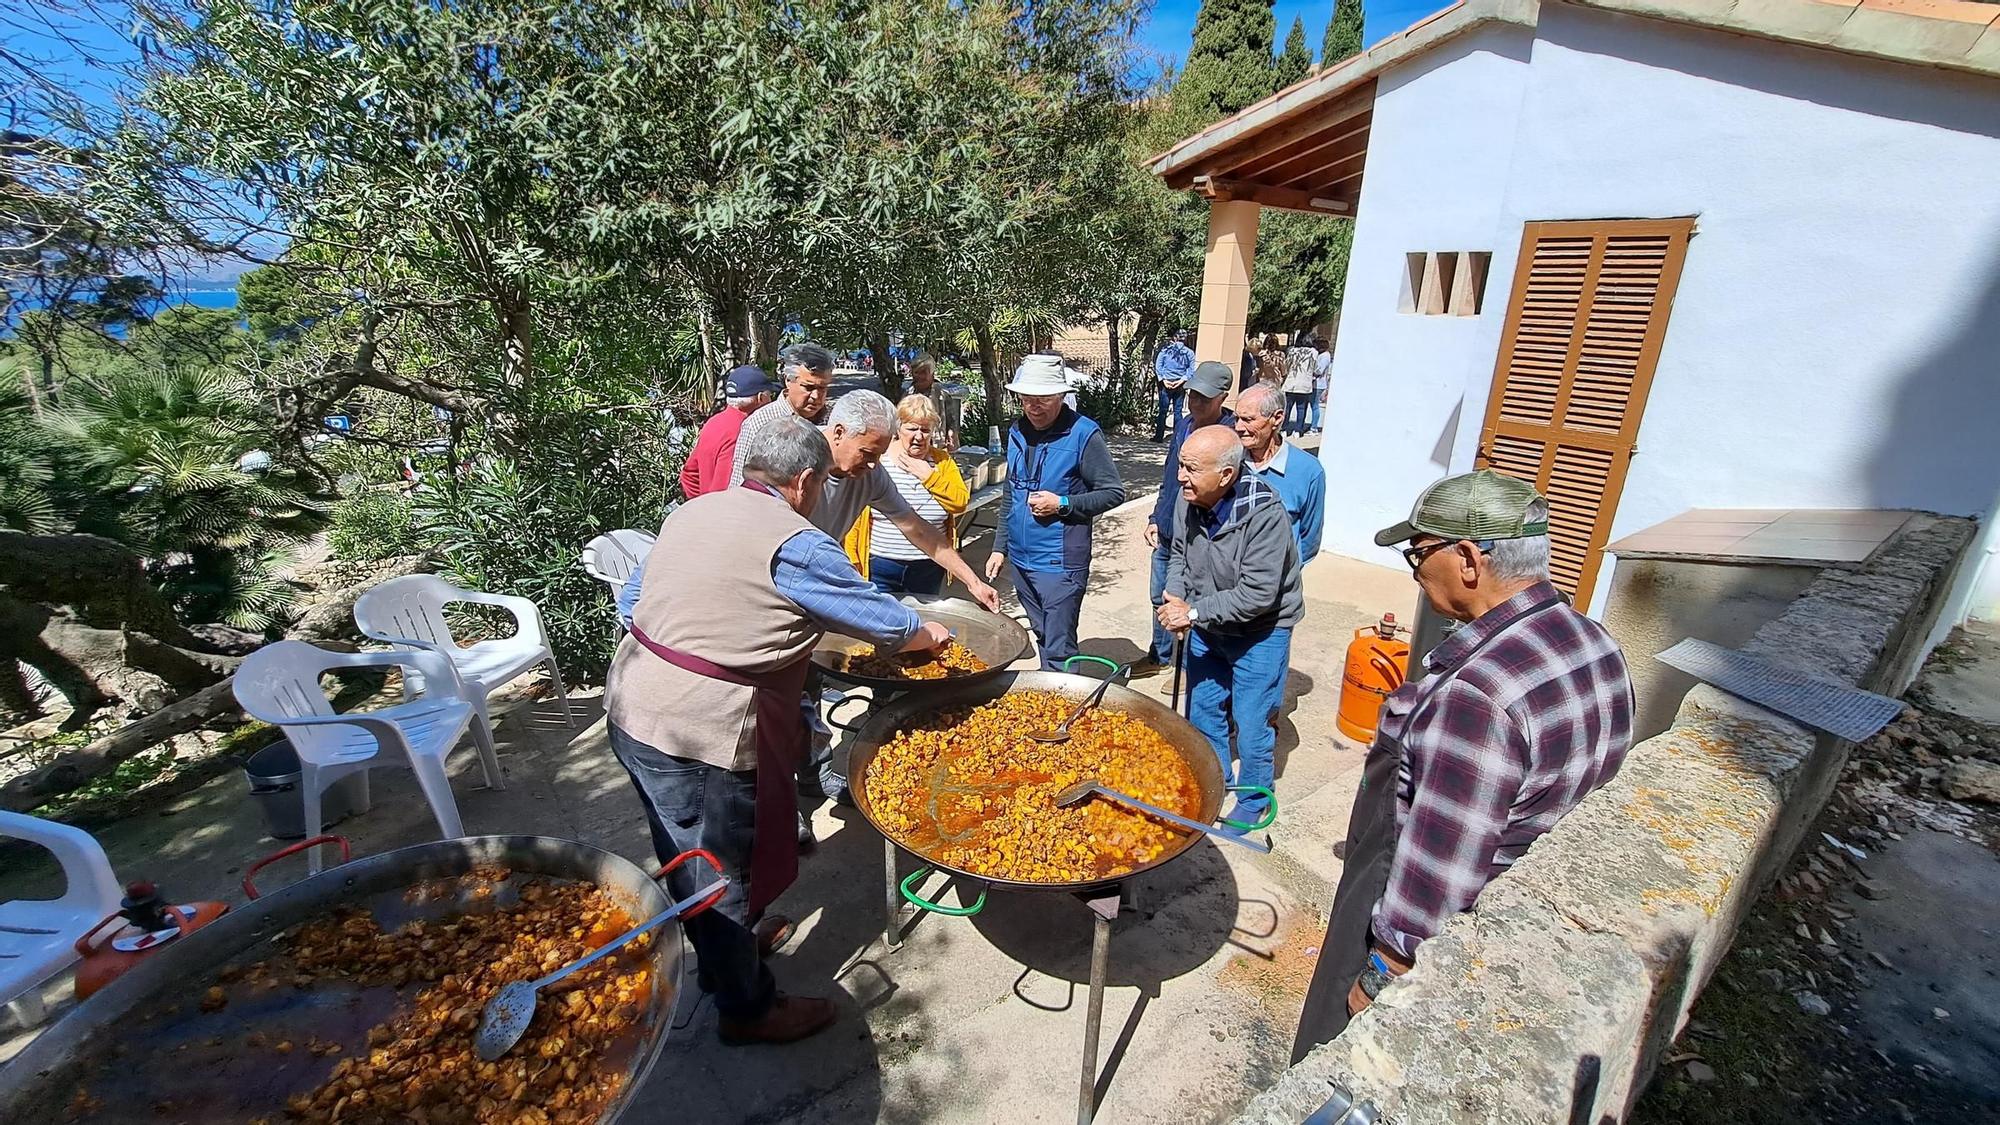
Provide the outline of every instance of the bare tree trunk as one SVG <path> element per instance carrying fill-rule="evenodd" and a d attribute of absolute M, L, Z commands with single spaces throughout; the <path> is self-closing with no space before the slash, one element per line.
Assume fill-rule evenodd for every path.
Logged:
<path fill-rule="evenodd" d="M 718 363 L 714 347 L 712 318 L 706 301 L 697 299 L 698 341 L 704 374 L 712 381 L 723 366 Z"/>
<path fill-rule="evenodd" d="M 33 412 L 38 416 L 44 413 L 44 404 L 42 394 L 33 375 L 27 368 L 23 367 L 21 372 L 23 383 L 29 398 Z"/>
<path fill-rule="evenodd" d="M 116 767 L 122 762 L 172 736 L 192 731 L 219 716 L 238 711 L 231 678 L 225 679 L 100 738 L 82 748 L 64 754 L 48 764 L 15 777 L 0 787 L 0 809 L 21 812 L 29 811 L 51 798 L 71 791 Z"/>
<path fill-rule="evenodd" d="M 876 377 L 884 395 L 892 401 L 900 400 L 902 393 L 902 379 L 890 349 L 889 337 L 886 331 L 876 330 L 868 336 L 868 347 L 874 363 Z"/>
<path fill-rule="evenodd" d="M 998 355 L 990 325 L 984 319 L 973 326 L 985 394 L 985 416 L 988 426 L 1002 428 L 1005 415 L 1005 402 L 1000 382 Z M 978 435 L 978 440 L 984 443 L 987 435 Z"/>
<path fill-rule="evenodd" d="M 781 339 L 784 319 L 782 313 L 767 309 L 764 315 L 758 319 L 757 326 L 758 330 L 755 336 L 757 362 L 768 369 L 775 364 Z"/>
<path fill-rule="evenodd" d="M 1106 309 L 1106 316 L 1109 374 L 1111 383 L 1119 400 L 1123 401 L 1127 391 L 1124 375 L 1126 370 L 1120 351 L 1118 330 L 1121 313 L 1115 309 Z"/>

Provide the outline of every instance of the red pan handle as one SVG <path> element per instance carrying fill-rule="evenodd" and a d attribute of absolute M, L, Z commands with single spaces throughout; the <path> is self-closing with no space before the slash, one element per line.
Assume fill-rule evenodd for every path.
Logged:
<path fill-rule="evenodd" d="M 246 895 L 254 901 L 262 895 L 254 885 L 253 877 L 259 870 L 276 861 L 321 844 L 338 843 L 341 853 L 340 863 L 346 863 L 351 857 L 350 842 L 343 836 L 330 834 L 313 837 L 288 846 L 255 862 L 245 871 L 242 887 Z"/>
<path fill-rule="evenodd" d="M 693 858 L 703 858 L 721 877 L 723 870 L 718 859 L 705 849 L 690 849 L 679 854 L 656 870 L 651 877 L 658 881 L 669 873 Z M 692 917 L 712 907 L 727 893 L 728 887 L 726 883 L 700 903 L 679 915 L 682 920 Z"/>

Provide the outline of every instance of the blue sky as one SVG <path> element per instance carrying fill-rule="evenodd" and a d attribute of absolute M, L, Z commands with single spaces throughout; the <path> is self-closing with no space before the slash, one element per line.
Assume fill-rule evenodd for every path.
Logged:
<path fill-rule="evenodd" d="M 1137 37 L 1142 45 L 1179 63 L 1189 48 L 1199 0 L 1156 0 L 1156 6 Z M 1441 8 L 1450 0 L 1364 0 L 1364 38 L 1371 45 Z M 1324 30 L 1333 10 L 1333 0 L 1275 0 L 1276 38 L 1280 48 L 1295 16 L 1304 19 L 1309 47 L 1317 54 Z"/>

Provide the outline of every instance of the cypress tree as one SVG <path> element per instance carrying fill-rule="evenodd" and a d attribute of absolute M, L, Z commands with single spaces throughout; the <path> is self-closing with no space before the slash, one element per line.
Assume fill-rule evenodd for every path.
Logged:
<path fill-rule="evenodd" d="M 1194 26 L 1192 47 L 1173 93 L 1176 118 L 1196 128 L 1233 113 L 1274 91 L 1273 53 L 1275 22 L 1272 0 L 1203 0 Z"/>
<path fill-rule="evenodd" d="M 1313 58 L 1308 46 L 1302 18 L 1296 17 L 1287 37 L 1283 51 L 1277 57 L 1275 63 L 1275 89 L 1283 89 L 1305 78 L 1313 70 Z"/>
<path fill-rule="evenodd" d="M 1324 33 L 1320 61 L 1320 67 L 1330 66 L 1360 52 L 1363 48 L 1363 0 L 1336 0 L 1335 8 Z"/>

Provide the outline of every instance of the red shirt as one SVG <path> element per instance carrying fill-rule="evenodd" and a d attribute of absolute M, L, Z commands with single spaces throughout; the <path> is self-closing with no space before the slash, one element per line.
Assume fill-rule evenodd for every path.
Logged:
<path fill-rule="evenodd" d="M 706 492 L 721 490 L 727 486 L 733 465 L 735 449 L 740 432 L 749 415 L 743 411 L 727 406 L 705 422 L 680 474 L 680 483 L 684 497 L 691 499 Z"/>

